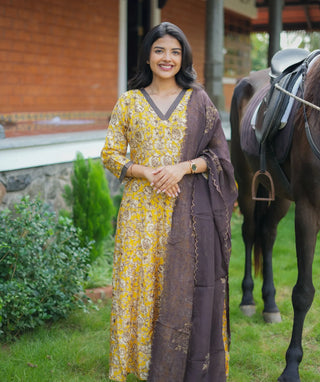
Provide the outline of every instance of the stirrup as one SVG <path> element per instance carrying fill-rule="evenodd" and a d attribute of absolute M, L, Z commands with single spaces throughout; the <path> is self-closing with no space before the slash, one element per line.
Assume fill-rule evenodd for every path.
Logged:
<path fill-rule="evenodd" d="M 262 201 L 271 201 L 275 200 L 275 196 L 274 185 L 271 175 L 268 171 L 264 170 L 260 170 L 255 173 L 253 178 L 252 181 L 252 198 L 253 200 Z M 261 176 L 266 176 L 268 179 L 270 184 L 269 195 L 268 197 L 257 197 L 257 190 L 259 182 L 258 181 L 258 177 Z"/>

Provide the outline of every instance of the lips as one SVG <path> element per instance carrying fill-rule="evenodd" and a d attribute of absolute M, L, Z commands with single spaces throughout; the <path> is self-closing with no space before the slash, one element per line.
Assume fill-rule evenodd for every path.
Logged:
<path fill-rule="evenodd" d="M 173 65 L 166 65 L 160 64 L 159 67 L 163 70 L 167 70 L 165 71 L 170 70 L 173 68 Z"/>

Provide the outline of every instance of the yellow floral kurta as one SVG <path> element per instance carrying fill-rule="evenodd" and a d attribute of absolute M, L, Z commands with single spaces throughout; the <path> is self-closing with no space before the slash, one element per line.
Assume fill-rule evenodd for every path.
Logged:
<path fill-rule="evenodd" d="M 141 379 L 147 379 L 151 353 L 151 343 L 154 325 L 158 315 L 163 281 L 163 269 L 165 257 L 167 237 L 171 226 L 171 218 L 175 199 L 154 191 L 146 179 L 125 178 L 125 188 L 119 213 L 115 243 L 113 283 L 113 301 L 111 317 L 110 344 L 110 379 L 122 382 L 126 380 L 127 374 L 133 373 Z M 178 104 L 167 119 L 157 113 L 140 90 L 132 90 L 122 94 L 113 111 L 107 133 L 105 145 L 102 151 L 102 159 L 106 167 L 115 175 L 120 178 L 123 168 L 129 161 L 126 155 L 128 145 L 130 145 L 130 160 L 137 164 L 155 167 L 179 163 L 181 146 L 186 128 L 187 116 L 186 117 L 187 103 L 193 90 L 187 90 Z"/>

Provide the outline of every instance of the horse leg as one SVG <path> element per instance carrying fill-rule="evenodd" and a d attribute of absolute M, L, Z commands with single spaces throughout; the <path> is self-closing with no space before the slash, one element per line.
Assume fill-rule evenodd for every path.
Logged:
<path fill-rule="evenodd" d="M 261 222 L 261 228 L 259 232 L 261 236 L 260 238 L 263 260 L 263 276 L 262 295 L 264 303 L 263 318 L 268 323 L 272 323 L 281 322 L 281 316 L 275 301 L 276 290 L 274 285 L 272 257 L 274 243 L 275 243 L 277 232 L 277 227 L 280 220 L 286 215 L 291 202 L 285 199 L 276 198 L 267 209 L 265 214 Z"/>
<path fill-rule="evenodd" d="M 254 284 L 252 276 L 252 251 L 254 240 L 255 232 L 253 214 L 254 216 L 254 203 L 251 198 L 250 194 L 246 193 L 244 197 L 241 191 L 242 189 L 239 185 L 239 195 L 238 199 L 240 210 L 243 215 L 242 234 L 243 240 L 245 247 L 245 258 L 244 277 L 242 281 L 242 299 L 240 305 L 240 309 L 244 315 L 251 317 L 256 311 L 253 293 Z M 249 197 L 246 195 L 250 195 Z"/>
<path fill-rule="evenodd" d="M 232 98 L 230 115 L 231 133 L 231 160 L 234 167 L 235 177 L 238 183 L 238 201 L 240 210 L 243 216 L 242 232 L 242 236 L 245 247 L 245 260 L 244 277 L 242 281 L 242 299 L 240 305 L 241 311 L 247 316 L 252 316 L 255 312 L 255 305 L 253 297 L 253 291 L 254 285 L 252 275 L 252 261 L 251 257 L 254 240 L 255 231 L 254 222 L 254 208 L 255 204 L 251 197 L 251 190 L 252 172 L 241 148 L 240 141 L 240 122 L 247 104 L 255 91 L 254 84 L 248 79 L 243 79 L 237 84 Z"/>
<path fill-rule="evenodd" d="M 303 357 L 302 342 L 302 334 L 305 317 L 312 304 L 315 291 L 312 280 L 312 266 L 318 229 L 317 222 L 316 209 L 312 206 L 299 203 L 296 203 L 295 227 L 296 239 L 296 245 L 298 268 L 298 277 L 292 293 L 292 301 L 294 312 L 293 327 L 292 332 L 291 341 L 286 353 L 286 366 L 278 381 L 281 382 L 300 382 L 299 371 L 299 365 Z"/>

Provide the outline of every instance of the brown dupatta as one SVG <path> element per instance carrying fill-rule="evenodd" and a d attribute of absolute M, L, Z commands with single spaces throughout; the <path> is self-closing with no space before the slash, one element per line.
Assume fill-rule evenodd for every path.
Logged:
<path fill-rule="evenodd" d="M 230 226 L 231 211 L 237 194 L 227 143 L 221 125 L 218 113 L 204 90 L 194 90 L 189 101 L 187 109 L 187 129 L 182 151 L 181 162 L 201 156 L 206 159 L 208 166 L 208 180 L 201 174 L 185 176 L 180 184 L 181 192 L 177 199 L 173 213 L 171 231 L 168 238 L 164 285 L 161 300 L 160 314 L 155 326 L 151 362 L 148 382 L 222 382 L 226 380 L 224 341 L 222 335 L 222 321 L 225 301 L 228 314 L 228 269 L 231 249 Z"/>

